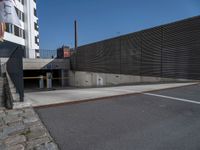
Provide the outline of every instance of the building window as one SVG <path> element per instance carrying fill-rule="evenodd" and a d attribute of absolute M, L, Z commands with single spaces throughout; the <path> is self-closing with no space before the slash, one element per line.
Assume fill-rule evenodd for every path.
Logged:
<path fill-rule="evenodd" d="M 36 43 L 39 47 L 39 37 L 37 36 L 35 36 L 35 45 Z"/>
<path fill-rule="evenodd" d="M 37 23 L 34 23 L 35 30 L 38 31 L 39 30 L 38 25 Z"/>
<path fill-rule="evenodd" d="M 14 35 L 15 35 L 24 39 L 25 39 L 25 31 L 22 29 L 14 25 Z"/>
<path fill-rule="evenodd" d="M 19 27 L 15 26 L 14 27 L 14 35 L 15 35 L 19 37 L 20 35 L 19 31 Z"/>
<path fill-rule="evenodd" d="M 25 30 L 23 30 L 23 38 L 25 39 L 26 38 L 25 34 Z"/>
<path fill-rule="evenodd" d="M 25 16 L 23 12 L 22 15 L 22 21 L 25 22 Z"/>
<path fill-rule="evenodd" d="M 24 13 L 20 11 L 20 10 L 15 7 L 16 12 L 20 20 L 24 22 Z"/>
<path fill-rule="evenodd" d="M 24 0 L 17 0 L 23 5 L 24 5 Z"/>
<path fill-rule="evenodd" d="M 6 32 L 11 33 L 13 33 L 13 25 L 11 24 L 6 23 Z"/>
<path fill-rule="evenodd" d="M 35 8 L 34 9 L 34 16 L 38 17 L 37 16 L 37 12 Z"/>

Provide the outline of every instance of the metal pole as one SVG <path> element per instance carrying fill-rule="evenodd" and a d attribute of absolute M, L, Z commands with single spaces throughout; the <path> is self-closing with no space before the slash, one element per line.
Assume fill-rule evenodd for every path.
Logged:
<path fill-rule="evenodd" d="M 78 44 L 78 38 L 77 25 L 77 21 L 75 19 L 74 23 L 75 37 L 75 50 L 77 50 Z"/>
<path fill-rule="evenodd" d="M 77 26 L 77 22 L 75 19 L 74 23 L 74 27 L 75 41 L 74 45 L 75 44 L 74 46 L 75 54 L 75 69 L 77 69 L 77 53 L 78 43 L 78 39 Z"/>

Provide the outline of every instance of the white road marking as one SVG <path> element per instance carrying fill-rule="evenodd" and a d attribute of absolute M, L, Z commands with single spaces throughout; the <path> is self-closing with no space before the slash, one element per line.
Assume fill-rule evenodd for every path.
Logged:
<path fill-rule="evenodd" d="M 149 93 L 142 93 L 145 95 L 151 96 L 160 97 L 168 99 L 172 99 L 173 100 L 185 102 L 190 103 L 196 104 L 200 105 L 200 102 L 192 100 L 185 99 L 173 97 L 161 95 Z"/>

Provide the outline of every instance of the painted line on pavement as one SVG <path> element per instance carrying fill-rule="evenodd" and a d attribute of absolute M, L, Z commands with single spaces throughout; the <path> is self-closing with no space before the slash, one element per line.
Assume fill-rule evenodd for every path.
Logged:
<path fill-rule="evenodd" d="M 190 103 L 196 104 L 200 105 L 200 102 L 192 100 L 185 99 L 179 98 L 168 96 L 156 94 L 150 93 L 142 93 L 145 95 L 151 96 L 164 98 L 173 100 L 185 102 Z"/>
<path fill-rule="evenodd" d="M 187 87 L 191 86 L 198 85 L 200 84 L 199 82 L 197 82 L 187 85 L 182 85 L 174 87 L 169 87 L 162 89 L 151 90 L 143 92 L 135 91 L 134 92 L 136 93 L 129 93 L 117 95 L 109 96 L 100 97 L 96 98 L 81 100 L 73 101 L 75 100 L 66 100 L 66 102 L 51 103 L 47 104 L 41 104 L 33 106 L 33 108 L 42 108 L 57 107 L 65 105 L 77 104 L 91 102 L 98 101 L 106 99 L 108 99 L 112 100 L 112 98 L 123 97 L 136 95 L 145 94 L 145 92 L 154 92 L 159 91 L 171 89 L 175 89 L 183 87 Z M 147 96 L 148 93 L 147 93 L 146 93 Z M 196 102 L 195 100 L 194 102 Z M 150 94 L 152 93 L 149 93 Z M 199 103 L 200 105 L 200 102 Z"/>

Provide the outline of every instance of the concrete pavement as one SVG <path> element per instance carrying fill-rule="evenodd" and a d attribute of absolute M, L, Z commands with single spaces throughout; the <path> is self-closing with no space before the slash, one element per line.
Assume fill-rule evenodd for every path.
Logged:
<path fill-rule="evenodd" d="M 162 84 L 142 85 L 124 86 L 114 87 L 98 88 L 78 89 L 57 90 L 53 91 L 37 92 L 33 92 L 25 93 L 25 101 L 30 102 L 33 107 L 35 107 L 55 104 L 84 101 L 87 100 L 102 98 L 114 96 L 124 95 L 138 93 L 163 89 L 170 88 L 185 86 L 196 84 L 197 83 L 174 83 L 170 84 Z"/>
<path fill-rule="evenodd" d="M 51 134 L 55 139 L 61 150 L 139 150 L 200 150 L 200 145 L 199 141 L 200 137 L 200 105 L 192 102 L 200 102 L 200 85 L 192 85 L 194 86 L 181 87 L 177 88 L 126 96 L 103 99 L 100 101 L 85 102 L 85 103 L 70 104 L 61 106 L 41 108 L 36 109 L 40 117 L 49 130 Z"/>

